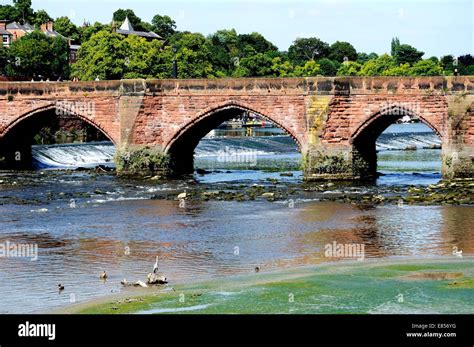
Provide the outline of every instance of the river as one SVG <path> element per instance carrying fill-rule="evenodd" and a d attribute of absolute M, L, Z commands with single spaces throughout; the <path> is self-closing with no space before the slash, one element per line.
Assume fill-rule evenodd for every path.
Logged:
<path fill-rule="evenodd" d="M 211 172 L 179 181 L 137 181 L 118 178 L 112 173 L 66 170 L 77 167 L 92 167 L 99 164 L 112 166 L 113 147 L 109 142 L 77 145 L 39 146 L 32 149 L 38 170 L 29 172 L 0 172 L 0 244 L 8 242 L 38 245 L 38 260 L 10 257 L 0 259 L 0 313 L 22 313 L 41 312 L 121 291 L 121 279 L 143 280 L 152 269 L 155 257 L 159 255 L 159 266 L 172 283 L 205 280 L 252 272 L 257 265 L 264 271 L 332 261 L 323 254 L 327 243 L 364 243 L 366 258 L 434 257 L 449 256 L 455 244 L 467 255 L 474 254 L 474 214 L 471 206 L 362 206 L 355 204 L 321 201 L 310 194 L 290 200 L 267 201 L 261 198 L 251 201 L 189 201 L 184 206 L 166 196 L 197 188 L 217 189 L 266 185 L 273 179 L 283 186 L 303 186 L 301 173 L 297 167 L 301 156 L 291 138 L 271 129 L 260 129 L 255 136 L 243 139 L 220 129 L 203 139 L 196 150 L 195 166 Z M 392 125 L 377 141 L 380 178 L 372 185 L 355 187 L 359 189 L 398 189 L 412 185 L 427 185 L 440 181 L 440 156 L 439 139 L 421 124 Z M 97 278 L 104 269 L 110 277 L 104 282 Z M 62 293 L 56 289 L 60 282 L 66 288 Z M 403 150 L 410 146 L 417 146 L 417 150 Z M 237 160 L 227 160 L 229 152 Z M 282 177 L 281 172 L 292 173 Z"/>

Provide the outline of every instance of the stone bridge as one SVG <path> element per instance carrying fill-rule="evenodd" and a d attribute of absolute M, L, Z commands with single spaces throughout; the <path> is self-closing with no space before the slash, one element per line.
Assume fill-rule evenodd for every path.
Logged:
<path fill-rule="evenodd" d="M 168 80 L 132 80 L 85 82 L 0 82 L 0 156 L 4 167 L 14 168 L 31 166 L 31 148 L 32 138 L 44 120 L 63 114 L 73 115 L 98 128 L 118 147 L 118 171 L 133 173 L 165 170 L 176 173 L 190 173 L 193 169 L 193 152 L 200 139 L 221 123 L 245 111 L 249 111 L 270 120 L 287 132 L 299 146 L 303 159 L 303 170 L 307 179 L 352 179 L 373 177 L 376 172 L 376 139 L 391 124 L 405 115 L 417 118 L 426 124 L 440 137 L 442 144 L 442 173 L 445 178 L 474 177 L 474 76 L 452 77 L 366 77 L 223 79 Z"/>

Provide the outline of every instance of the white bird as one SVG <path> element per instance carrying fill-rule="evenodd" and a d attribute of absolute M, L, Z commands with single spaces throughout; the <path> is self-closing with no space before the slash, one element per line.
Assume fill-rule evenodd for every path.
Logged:
<path fill-rule="evenodd" d="M 462 258 L 462 250 L 458 251 L 458 247 L 457 246 L 453 246 L 452 250 L 453 249 L 452 255 L 453 254 L 455 256 Z"/>
<path fill-rule="evenodd" d="M 76 208 L 76 203 L 74 199 L 70 199 L 70 202 L 69 207 L 72 208 Z"/>
<path fill-rule="evenodd" d="M 156 256 L 156 261 L 153 268 L 153 272 L 155 275 L 158 271 L 158 256 Z"/>

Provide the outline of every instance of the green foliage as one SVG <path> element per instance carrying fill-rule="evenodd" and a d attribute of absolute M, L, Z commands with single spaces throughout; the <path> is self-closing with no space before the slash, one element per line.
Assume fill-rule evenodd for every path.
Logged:
<path fill-rule="evenodd" d="M 164 38 L 168 38 L 174 34 L 175 33 L 176 25 L 175 21 L 170 18 L 170 17 L 166 15 L 162 16 L 158 14 L 153 17 L 151 24 L 152 24 L 152 31 L 156 32 L 159 35 Z"/>
<path fill-rule="evenodd" d="M 283 60 L 283 58 L 281 57 L 276 57 L 272 59 L 272 70 L 275 76 L 284 77 L 290 77 L 294 76 L 294 66 L 287 60 Z"/>
<path fill-rule="evenodd" d="M 417 76 L 432 76 L 441 75 L 442 73 L 442 69 L 439 63 L 433 61 L 429 59 L 425 60 L 422 60 L 415 63 L 410 70 L 410 75 Z"/>
<path fill-rule="evenodd" d="M 52 19 L 45 10 L 40 10 L 36 12 L 31 7 L 32 3 L 31 0 L 13 0 L 13 5 L 0 5 L 0 19 L 10 20 L 22 23 L 30 23 L 35 25 L 38 27 L 42 24 L 52 20 Z"/>
<path fill-rule="evenodd" d="M 382 71 L 381 75 L 384 76 L 408 76 L 412 73 L 411 72 L 410 64 L 406 63 L 404 64 L 400 64 L 399 66 L 395 66 Z"/>
<path fill-rule="evenodd" d="M 372 59 L 374 59 L 378 58 L 378 55 L 375 53 L 373 52 L 369 54 L 365 53 L 358 53 L 357 55 L 357 59 L 356 61 L 361 64 L 363 64 Z"/>
<path fill-rule="evenodd" d="M 13 20 L 18 21 L 21 19 L 20 15 L 15 7 L 11 5 L 0 5 L 0 20 Z"/>
<path fill-rule="evenodd" d="M 38 10 L 34 15 L 34 22 L 33 20 L 34 25 L 38 28 L 43 24 L 47 23 L 54 20 L 48 15 L 48 13 L 44 10 Z"/>
<path fill-rule="evenodd" d="M 396 61 L 398 64 L 402 64 L 406 63 L 413 64 L 417 62 L 422 59 L 424 52 L 419 51 L 415 48 L 412 46 L 405 44 L 401 44 L 398 48 L 395 56 L 394 57 Z"/>
<path fill-rule="evenodd" d="M 13 3 L 15 8 L 17 12 L 17 18 L 14 19 L 23 23 L 28 22 L 32 23 L 35 19 L 34 12 L 32 8 L 31 7 L 32 3 L 31 0 L 13 0 Z"/>
<path fill-rule="evenodd" d="M 391 53 L 390 53 L 392 57 L 395 57 L 400 46 L 400 42 L 398 37 L 393 37 L 391 43 Z"/>
<path fill-rule="evenodd" d="M 179 33 L 174 35 L 170 40 L 170 45 L 174 46 L 178 49 L 176 57 L 178 68 L 178 78 L 208 78 L 214 76 L 211 62 L 209 41 L 201 34 L 197 33 L 191 33 L 187 32 L 185 33 Z"/>
<path fill-rule="evenodd" d="M 68 53 L 69 49 L 67 43 L 62 39 L 58 37 L 54 38 L 48 37 L 39 31 L 35 31 L 15 41 L 11 45 L 8 53 L 10 60 L 6 68 L 7 75 L 13 77 L 26 77 L 28 78 L 40 76 L 44 78 L 56 79 L 59 77 L 68 78 Z"/>
<path fill-rule="evenodd" d="M 96 22 L 92 25 L 90 25 L 83 27 L 78 28 L 80 35 L 80 40 L 81 42 L 85 42 L 89 40 L 92 36 L 93 35 L 101 31 L 111 31 L 111 26 L 109 25 L 105 25 L 98 22 Z"/>
<path fill-rule="evenodd" d="M 394 58 L 387 54 L 384 54 L 375 59 L 372 59 L 368 61 L 362 66 L 360 70 L 359 75 L 366 76 L 376 76 L 381 75 L 386 70 L 396 67 L 396 63 Z"/>
<path fill-rule="evenodd" d="M 134 29 L 139 31 L 144 29 L 143 24 L 142 26 L 142 21 L 139 17 L 135 15 L 134 11 L 130 9 L 119 9 L 113 13 L 113 21 L 119 26 L 123 23 L 127 16 Z"/>
<path fill-rule="evenodd" d="M 320 65 L 314 60 L 310 60 L 305 63 L 304 66 L 297 66 L 294 71 L 294 76 L 301 77 L 314 77 L 320 74 Z"/>
<path fill-rule="evenodd" d="M 242 34 L 237 36 L 236 47 L 241 54 L 240 57 L 247 57 L 256 53 L 260 53 L 265 54 L 274 51 L 274 52 L 279 51 L 277 47 L 267 40 L 259 33 L 254 32 L 250 34 Z"/>
<path fill-rule="evenodd" d="M 101 79 L 120 79 L 124 76 L 125 58 L 128 53 L 124 44 L 124 36 L 103 30 L 93 35 L 88 41 L 82 44 L 78 54 L 78 60 L 72 67 L 72 75 L 82 80 L 94 80 L 97 76 Z"/>
<path fill-rule="evenodd" d="M 4 75 L 6 73 L 5 68 L 9 59 L 9 49 L 6 48 L 2 46 L 0 46 L 0 75 Z"/>
<path fill-rule="evenodd" d="M 115 160 L 117 171 L 118 172 L 123 174 L 144 175 L 160 173 L 165 174 L 169 167 L 169 157 L 158 150 L 147 146 L 148 147 L 144 147 L 118 150 L 115 156 Z"/>
<path fill-rule="evenodd" d="M 304 65 L 306 61 L 328 57 L 330 50 L 329 45 L 317 38 L 300 38 L 295 40 L 288 50 L 288 56 L 291 62 L 295 65 Z"/>
<path fill-rule="evenodd" d="M 62 17 L 57 18 L 55 22 L 54 23 L 54 30 L 56 31 L 65 37 L 73 40 L 74 41 L 80 41 L 81 37 L 80 31 L 79 30 L 74 23 L 72 23 L 70 19 L 66 16 L 62 16 Z"/>
<path fill-rule="evenodd" d="M 349 61 L 342 64 L 337 71 L 337 76 L 354 76 L 359 75 L 361 67 L 361 63 Z"/>
<path fill-rule="evenodd" d="M 343 62 L 346 57 L 349 61 L 356 61 L 358 56 L 356 50 L 350 43 L 346 42 L 337 41 L 330 46 L 330 51 L 329 58 L 334 61 L 341 63 Z"/>
<path fill-rule="evenodd" d="M 274 76 L 274 63 L 272 59 L 267 55 L 262 53 L 258 53 L 251 56 L 247 57 L 241 59 L 237 68 L 234 72 L 233 77 L 253 77 Z"/>
<path fill-rule="evenodd" d="M 324 76 L 336 76 L 338 70 L 339 64 L 327 58 L 323 58 L 317 61 L 320 67 L 320 73 Z"/>

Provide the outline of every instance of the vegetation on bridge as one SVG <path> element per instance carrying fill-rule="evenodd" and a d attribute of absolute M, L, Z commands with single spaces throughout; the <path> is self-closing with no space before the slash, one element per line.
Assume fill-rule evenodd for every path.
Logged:
<path fill-rule="evenodd" d="M 53 78 L 60 76 L 64 78 L 76 77 L 82 80 L 134 78 L 171 78 L 173 73 L 173 58 L 178 62 L 178 78 L 260 77 L 345 76 L 406 76 L 453 75 L 456 68 L 459 75 L 474 75 L 474 57 L 469 54 L 457 57 L 450 55 L 423 59 L 423 52 L 394 38 L 391 43 L 390 54 L 382 54 L 358 52 L 349 42 L 337 41 L 331 45 L 315 37 L 296 39 L 287 51 L 281 51 L 259 33 L 240 34 L 233 30 L 220 30 L 206 37 L 199 33 L 183 32 L 176 30 L 176 24 L 170 16 L 156 14 L 150 23 L 145 22 L 130 9 L 120 9 L 113 13 L 113 24 L 96 23 L 77 26 L 66 16 L 58 17 L 55 22 L 56 31 L 82 45 L 77 61 L 70 70 L 64 62 L 64 47 L 60 52 L 54 44 L 49 44 L 49 59 L 44 59 L 45 52 L 34 48 L 43 47 L 45 39 L 41 33 L 35 32 L 14 42 L 9 49 L 0 47 L 0 67 L 5 66 L 3 73 L 13 77 L 23 76 L 29 78 L 41 71 L 42 76 Z M 0 19 L 10 19 L 22 22 L 27 21 L 38 26 L 52 18 L 43 10 L 35 11 L 31 8 L 31 0 L 15 0 L 13 5 L 0 5 Z M 113 31 L 123 20 L 127 17 L 136 30 L 152 31 L 166 39 L 149 41 L 134 35 L 125 37 Z"/>

